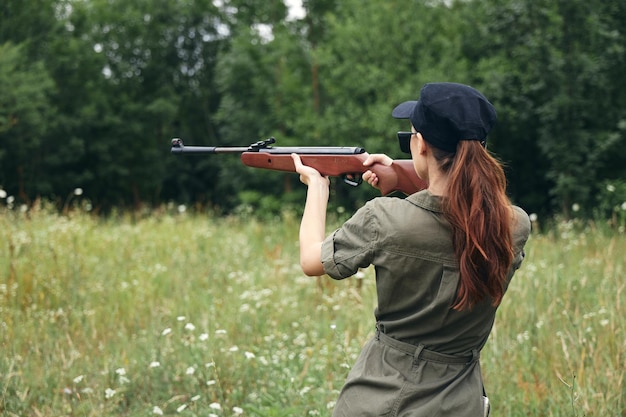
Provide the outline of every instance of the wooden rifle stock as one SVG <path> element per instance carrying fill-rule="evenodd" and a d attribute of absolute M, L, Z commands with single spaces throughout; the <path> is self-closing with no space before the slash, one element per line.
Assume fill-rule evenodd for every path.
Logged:
<path fill-rule="evenodd" d="M 426 182 L 419 178 L 415 172 L 412 160 L 394 160 L 391 166 L 376 164 L 367 167 L 362 164 L 368 157 L 367 152 L 345 155 L 321 154 L 299 154 L 303 164 L 314 168 L 326 176 L 339 176 L 344 177 L 344 181 L 351 183 L 350 179 L 345 178 L 348 174 L 356 177 L 369 170 L 375 173 L 379 179 L 378 187 L 383 195 L 387 195 L 393 192 L 398 191 L 408 195 L 427 188 Z M 277 154 L 267 153 L 262 150 L 253 152 L 242 152 L 241 161 L 247 166 L 287 172 L 295 172 L 294 162 L 290 154 Z M 358 185 L 357 181 L 351 185 Z"/>

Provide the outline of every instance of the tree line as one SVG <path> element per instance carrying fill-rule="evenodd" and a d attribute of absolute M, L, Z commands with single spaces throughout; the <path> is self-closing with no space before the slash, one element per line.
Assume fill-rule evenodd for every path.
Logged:
<path fill-rule="evenodd" d="M 246 145 L 274 135 L 278 146 L 362 146 L 369 152 L 401 157 L 395 141 L 395 132 L 409 127 L 391 118 L 390 111 L 398 102 L 417 98 L 421 85 L 434 81 L 454 81 L 472 85 L 484 92 L 498 110 L 498 120 L 487 145 L 506 165 L 511 199 L 528 211 L 545 215 L 581 213 L 611 215 L 626 198 L 626 35 L 626 2 L 619 0 L 340 0 L 303 0 L 305 15 L 292 17 L 283 0 L 254 1 L 250 0 L 4 0 L 0 6 L 0 190 L 16 204 L 31 204 L 41 197 L 62 206 L 77 188 L 93 210 L 105 213 L 115 208 L 153 207 L 169 202 L 207 206 L 227 212 L 245 207 L 271 213 L 291 204 L 301 205 L 304 193 L 297 176 L 246 168 L 233 156 L 180 157 L 169 153 L 170 138 L 181 137 L 187 145 Z M 333 204 L 352 209 L 377 194 L 366 186 L 354 189 L 333 181 Z"/>

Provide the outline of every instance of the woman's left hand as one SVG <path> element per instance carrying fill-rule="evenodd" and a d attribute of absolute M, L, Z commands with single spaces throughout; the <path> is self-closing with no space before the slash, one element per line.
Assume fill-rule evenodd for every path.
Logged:
<path fill-rule="evenodd" d="M 293 159 L 295 167 L 296 172 L 300 174 L 300 181 L 308 186 L 310 186 L 315 183 L 322 183 L 328 186 L 330 182 L 328 176 L 322 176 L 316 169 L 302 164 L 301 157 L 297 154 L 293 153 L 291 155 Z"/>

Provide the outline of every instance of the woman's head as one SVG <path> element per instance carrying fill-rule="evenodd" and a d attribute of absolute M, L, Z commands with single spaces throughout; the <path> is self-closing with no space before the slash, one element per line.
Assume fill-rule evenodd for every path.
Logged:
<path fill-rule="evenodd" d="M 409 119 L 415 131 L 420 132 L 425 141 L 434 147 L 450 153 L 455 153 L 459 141 L 477 141 L 485 146 L 487 135 L 495 123 L 496 119 L 496 111 L 492 104 L 477 90 L 469 86 L 456 83 L 430 83 L 423 86 L 420 92 L 419 101 L 408 101 L 396 106 L 392 112 L 393 117 L 400 119 Z M 401 143 L 401 148 L 406 152 L 408 148 Z"/>
<path fill-rule="evenodd" d="M 500 303 L 505 290 L 507 275 L 513 260 L 512 231 L 512 217 L 509 200 L 506 195 L 506 180 L 501 164 L 486 151 L 486 138 L 496 119 L 496 112 L 491 103 L 478 91 L 462 84 L 446 83 L 426 84 L 422 89 L 419 101 L 402 102 L 392 113 L 395 118 L 410 118 L 413 129 L 422 135 L 410 135 L 428 143 L 433 158 L 439 171 L 446 176 L 446 188 L 443 200 L 443 211 L 452 227 L 452 241 L 459 264 L 461 278 L 454 309 L 468 309 L 487 298 L 496 306 Z M 407 135 L 399 134 L 400 146 L 407 151 Z M 410 141 L 411 149 L 418 151 L 423 148 Z M 417 170 L 421 160 L 414 155 Z"/>

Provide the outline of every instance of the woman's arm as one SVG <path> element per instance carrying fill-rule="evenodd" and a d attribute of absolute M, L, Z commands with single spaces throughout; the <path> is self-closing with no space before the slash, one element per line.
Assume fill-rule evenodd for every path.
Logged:
<path fill-rule="evenodd" d="M 329 181 L 328 177 L 322 176 L 318 171 L 313 168 L 303 165 L 298 154 L 293 154 L 292 157 L 294 161 L 296 172 L 300 174 L 300 180 L 308 186 L 306 202 L 300 228 L 299 238 L 300 246 L 300 264 L 304 273 L 309 276 L 318 276 L 325 274 L 321 258 L 321 251 L 322 243 L 325 238 L 326 214 L 327 206 L 329 195 Z"/>

